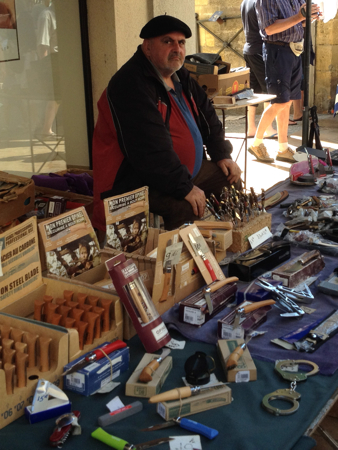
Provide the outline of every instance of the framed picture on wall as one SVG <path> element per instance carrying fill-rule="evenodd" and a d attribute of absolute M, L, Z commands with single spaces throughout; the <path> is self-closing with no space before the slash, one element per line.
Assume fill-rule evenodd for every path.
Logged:
<path fill-rule="evenodd" d="M 18 40 L 16 15 L 15 0 L 7 0 L 3 1 L 0 1 L 0 62 L 3 62 L 20 59 Z"/>

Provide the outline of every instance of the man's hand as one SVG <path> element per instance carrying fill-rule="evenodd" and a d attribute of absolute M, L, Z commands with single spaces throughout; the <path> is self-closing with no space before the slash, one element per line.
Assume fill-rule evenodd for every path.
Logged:
<path fill-rule="evenodd" d="M 311 4 L 311 22 L 313 22 L 316 20 L 320 20 L 321 16 L 322 18 L 322 13 L 319 6 L 315 4 Z M 303 4 L 300 9 L 298 15 L 300 15 L 302 21 L 305 21 L 306 19 L 306 4 Z"/>
<path fill-rule="evenodd" d="M 241 172 L 241 171 L 237 163 L 230 159 L 223 159 L 219 161 L 218 160 L 217 164 L 221 169 L 226 176 L 230 184 L 236 183 L 240 178 Z"/>
<path fill-rule="evenodd" d="M 194 214 L 199 217 L 202 217 L 204 214 L 206 202 L 206 198 L 204 192 L 196 186 L 194 186 L 192 190 L 189 192 L 185 198 L 191 205 L 193 209 Z"/>

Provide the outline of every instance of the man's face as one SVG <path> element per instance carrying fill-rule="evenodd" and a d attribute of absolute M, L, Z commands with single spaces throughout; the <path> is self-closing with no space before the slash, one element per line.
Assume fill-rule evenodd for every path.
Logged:
<path fill-rule="evenodd" d="M 80 255 L 80 261 L 84 262 L 87 261 L 88 257 L 88 252 L 86 247 L 82 246 L 81 245 L 79 253 Z"/>
<path fill-rule="evenodd" d="M 185 49 L 185 42 L 186 42 L 184 34 L 180 32 L 172 32 L 165 35 L 145 40 L 144 45 L 144 50 L 146 55 L 149 59 L 159 71 L 164 78 L 168 77 L 181 68 L 184 62 L 186 50 Z"/>

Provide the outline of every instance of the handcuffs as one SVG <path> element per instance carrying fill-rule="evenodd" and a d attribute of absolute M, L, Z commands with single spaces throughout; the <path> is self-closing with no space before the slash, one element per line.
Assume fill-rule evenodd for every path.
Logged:
<path fill-rule="evenodd" d="M 269 394 L 265 395 L 262 401 L 262 406 L 269 412 L 277 416 L 281 415 L 283 416 L 292 414 L 298 410 L 299 406 L 298 400 L 300 399 L 301 395 L 296 390 L 297 382 L 306 380 L 310 376 L 317 374 L 319 371 L 318 365 L 308 360 L 282 360 L 276 363 L 275 370 L 286 380 L 291 381 L 290 389 L 279 389 Z M 270 402 L 278 399 L 284 400 L 291 403 L 292 407 L 288 409 L 280 409 L 271 405 Z M 299 364 L 309 365 L 314 368 L 309 372 L 292 372 L 284 369 L 290 369 Z"/>

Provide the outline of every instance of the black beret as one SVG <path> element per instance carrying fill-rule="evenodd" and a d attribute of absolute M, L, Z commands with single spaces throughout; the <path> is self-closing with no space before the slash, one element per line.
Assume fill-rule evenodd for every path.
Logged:
<path fill-rule="evenodd" d="M 150 20 L 142 29 L 140 33 L 140 38 L 147 39 L 157 37 L 165 34 L 171 32 L 182 32 L 186 38 L 190 38 L 192 34 L 190 27 L 182 21 L 174 17 L 167 15 L 160 15 Z"/>

